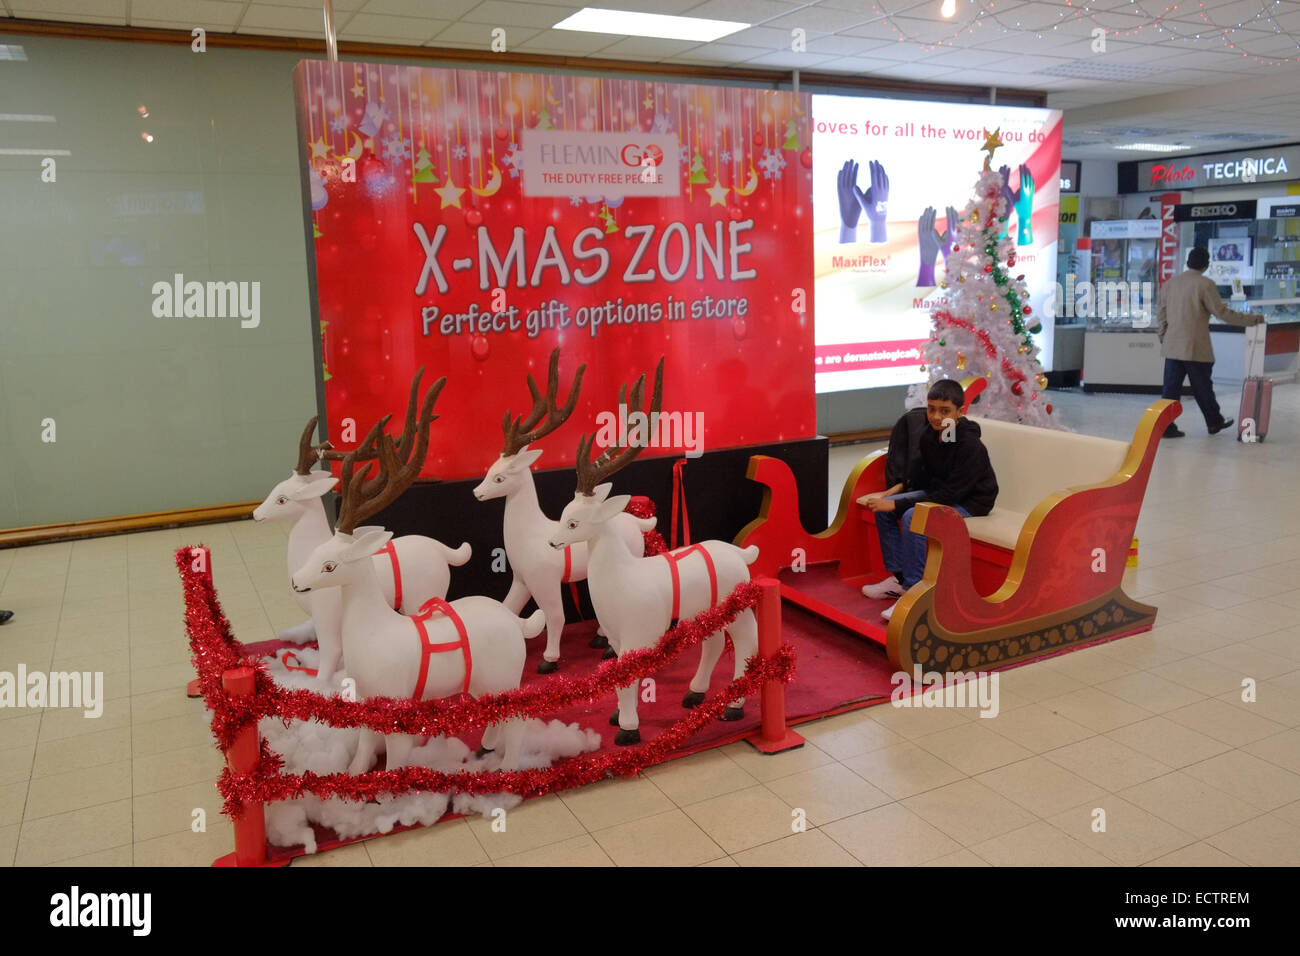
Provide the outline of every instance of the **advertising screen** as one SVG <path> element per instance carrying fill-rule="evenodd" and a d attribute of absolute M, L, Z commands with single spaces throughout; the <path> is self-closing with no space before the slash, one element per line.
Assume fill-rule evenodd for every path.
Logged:
<path fill-rule="evenodd" d="M 954 221 L 971 198 L 984 160 L 985 131 L 1000 129 L 1005 145 L 994 153 L 993 168 L 1007 167 L 1006 184 L 1017 200 L 1008 211 L 1008 226 L 1016 242 L 1016 272 L 1025 274 L 1033 307 L 1046 316 L 1053 300 L 1059 199 L 1061 115 L 1060 111 L 822 95 L 812 96 L 816 389 L 817 393 L 922 382 L 921 349 L 930 332 L 930 309 L 944 301 L 944 251 L 951 252 Z M 1046 322 L 1038 340 L 1045 367 L 1051 363 L 1051 324 Z"/>

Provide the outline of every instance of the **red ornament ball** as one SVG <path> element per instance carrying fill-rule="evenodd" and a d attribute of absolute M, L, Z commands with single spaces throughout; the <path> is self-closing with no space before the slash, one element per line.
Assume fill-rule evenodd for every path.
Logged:
<path fill-rule="evenodd" d="M 465 212 L 464 217 L 466 224 L 471 227 L 478 227 L 483 221 L 483 215 L 478 209 L 472 208 Z"/>
<path fill-rule="evenodd" d="M 1011 386 L 1011 390 L 1013 394 L 1019 396 L 1023 394 L 1023 387 L 1020 381 L 1015 381 Z"/>
<path fill-rule="evenodd" d="M 733 206 L 728 209 L 729 218 L 734 221 L 738 221 L 744 218 L 744 214 L 741 208 L 736 206 Z"/>
<path fill-rule="evenodd" d="M 488 340 L 485 336 L 480 335 L 473 338 L 471 344 L 471 353 L 476 360 L 480 361 L 484 361 L 488 358 L 490 351 L 490 344 Z"/>
<path fill-rule="evenodd" d="M 738 318 L 733 321 L 733 335 L 737 341 L 743 341 L 747 335 L 747 325 L 744 319 Z"/>
<path fill-rule="evenodd" d="M 800 162 L 803 167 L 807 169 L 811 169 L 813 164 L 813 159 L 812 152 L 810 147 L 806 147 L 800 154 Z"/>
<path fill-rule="evenodd" d="M 756 146 L 761 146 L 764 142 L 764 135 L 760 132 L 755 132 L 752 137 L 751 141 Z"/>
<path fill-rule="evenodd" d="M 539 112 L 535 109 L 530 109 L 527 115 L 526 125 L 530 128 L 536 127 L 540 119 Z"/>
<path fill-rule="evenodd" d="M 1033 310 L 1030 306 L 1027 305 L 1022 308 L 1022 312 L 1025 316 L 1031 314 Z"/>
<path fill-rule="evenodd" d="M 958 252 L 960 248 L 959 244 L 954 244 L 952 248 L 953 253 L 954 252 Z"/>
<path fill-rule="evenodd" d="M 1053 406 L 1050 402 L 1046 406 L 1046 413 L 1051 414 L 1053 410 Z"/>
<path fill-rule="evenodd" d="M 990 273 L 994 270 L 992 264 L 986 264 L 984 267 L 984 273 Z"/>
<path fill-rule="evenodd" d="M 494 135 L 497 140 L 504 142 L 509 139 L 509 132 L 507 128 L 503 126 L 498 126 L 494 131 Z"/>

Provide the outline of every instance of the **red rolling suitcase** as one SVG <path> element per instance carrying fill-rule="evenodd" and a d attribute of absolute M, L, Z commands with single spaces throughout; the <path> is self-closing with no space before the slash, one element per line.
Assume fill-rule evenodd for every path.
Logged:
<path fill-rule="evenodd" d="M 1240 409 L 1237 421 L 1237 436 L 1239 441 L 1250 442 L 1263 441 L 1268 433 L 1273 381 L 1263 376 L 1248 375 L 1244 380 Z M 1249 353 L 1252 359 L 1247 369 L 1253 371 L 1255 367 L 1254 360 L 1263 346 L 1264 332 L 1262 325 L 1245 330 L 1250 337 Z"/>

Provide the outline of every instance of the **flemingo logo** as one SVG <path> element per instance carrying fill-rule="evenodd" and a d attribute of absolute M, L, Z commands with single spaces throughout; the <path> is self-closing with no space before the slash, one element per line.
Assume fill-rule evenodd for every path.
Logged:
<path fill-rule="evenodd" d="M 51 898 L 50 925 L 56 927 L 131 927 L 134 936 L 148 936 L 151 931 L 151 893 L 82 893 L 77 885 L 73 885 L 68 893 L 56 893 Z"/>

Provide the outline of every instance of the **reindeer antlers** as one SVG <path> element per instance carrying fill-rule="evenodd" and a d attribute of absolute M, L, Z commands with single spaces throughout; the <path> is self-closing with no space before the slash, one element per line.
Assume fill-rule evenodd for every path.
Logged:
<path fill-rule="evenodd" d="M 430 425 L 438 416 L 432 414 L 433 407 L 446 383 L 445 376 L 436 381 L 426 395 L 417 419 L 415 413 L 419 384 L 424 371 L 422 366 L 413 380 L 405 425 L 401 438 L 396 442 L 384 431 L 392 415 L 387 415 L 374 425 L 359 447 L 345 454 L 326 452 L 325 457 L 342 461 L 341 506 L 336 527 L 338 531 L 350 534 L 365 520 L 396 500 L 418 475 L 427 455 Z M 369 478 L 376 457 L 380 463 L 377 477 Z M 359 473 L 353 474 L 357 461 L 367 462 Z"/>
<path fill-rule="evenodd" d="M 616 445 L 606 449 L 600 457 L 592 462 L 590 455 L 595 435 L 583 435 L 578 446 L 576 466 L 577 470 L 577 492 L 586 495 L 592 495 L 596 487 L 629 463 L 640 453 L 645 444 L 622 447 Z M 653 417 L 661 411 L 664 361 L 662 356 L 657 367 L 652 397 L 646 413 L 647 425 L 652 427 Z M 640 411 L 643 398 L 645 379 L 644 372 L 633 386 L 629 403 L 626 382 L 620 387 L 619 404 L 635 411 Z"/>
<path fill-rule="evenodd" d="M 526 418 L 521 417 L 512 421 L 509 412 L 504 415 L 503 426 L 505 440 L 501 456 L 513 456 L 529 444 L 554 431 L 569 418 L 575 407 L 586 365 L 580 365 L 576 373 L 564 408 L 556 409 L 556 401 L 559 381 L 558 368 L 560 350 L 557 346 L 551 353 L 548 374 L 548 386 L 546 394 L 543 398 L 531 375 L 526 378 L 533 402 L 533 408 Z"/>
<path fill-rule="evenodd" d="M 332 445 L 327 441 L 317 445 L 311 445 L 311 437 L 316 428 L 319 416 L 311 418 L 300 438 L 298 462 L 294 470 L 298 475 L 307 475 L 318 461 L 328 457 L 326 453 L 332 449 Z"/>

